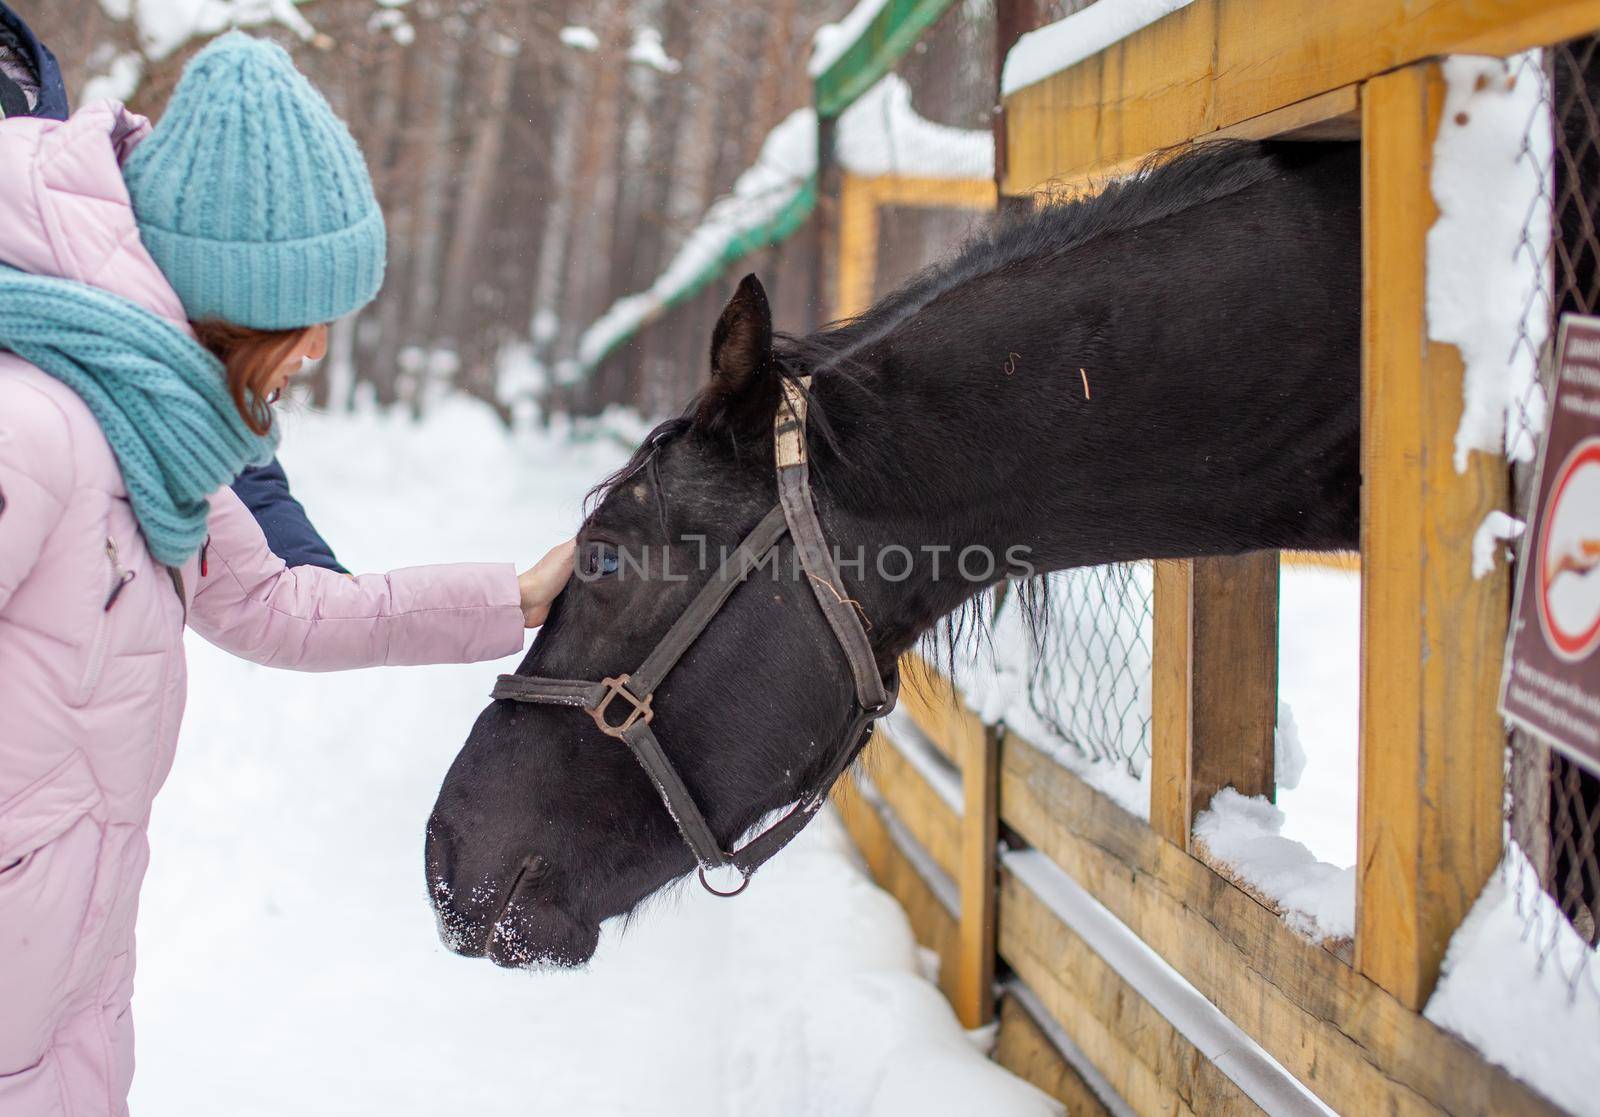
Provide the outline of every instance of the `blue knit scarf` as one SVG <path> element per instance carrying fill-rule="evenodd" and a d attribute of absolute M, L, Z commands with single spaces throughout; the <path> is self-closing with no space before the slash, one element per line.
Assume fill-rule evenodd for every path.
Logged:
<path fill-rule="evenodd" d="M 39 277 L 0 265 L 0 348 L 8 349 L 67 385 L 80 395 L 98 421 L 117 458 L 132 507 L 154 558 L 167 566 L 180 566 L 199 549 L 206 536 L 207 497 L 247 466 L 271 459 L 276 438 L 253 435 L 230 398 L 221 362 L 175 324 L 120 296 L 72 281 Z"/>

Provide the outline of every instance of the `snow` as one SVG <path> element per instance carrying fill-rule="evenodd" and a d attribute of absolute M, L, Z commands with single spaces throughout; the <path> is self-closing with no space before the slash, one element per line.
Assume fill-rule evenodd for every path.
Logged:
<path fill-rule="evenodd" d="M 658 30 L 648 27 L 640 27 L 626 56 L 631 63 L 643 65 L 665 74 L 678 74 L 682 68 L 681 62 L 670 57 L 665 50 L 661 34 Z"/>
<path fill-rule="evenodd" d="M 1427 1018 L 1467 1040 L 1488 1058 L 1534 1086 L 1575 1117 L 1600 1117 L 1600 1093 L 1594 1089 L 1594 1070 L 1600 1026 L 1600 957 L 1573 932 L 1539 883 L 1537 873 L 1519 847 L 1511 843 L 1503 863 L 1450 943 L 1439 982 L 1424 1011 Z M 1567 976 L 1586 964 L 1587 968 L 1574 991 Z M 1550 929 L 1544 935 L 1530 931 L 1533 925 Z"/>
<path fill-rule="evenodd" d="M 131 6 L 138 25 L 140 45 L 147 59 L 157 61 L 167 57 L 193 39 L 208 37 L 233 28 L 250 28 L 273 24 L 282 25 L 307 42 L 318 39 L 316 30 L 296 8 L 298 0 L 139 0 Z M 128 18 L 130 6 L 127 0 L 102 0 L 102 7 L 114 18 Z"/>
<path fill-rule="evenodd" d="M 1215 795 L 1209 808 L 1194 819 L 1194 837 L 1204 844 L 1212 862 L 1225 867 L 1243 884 L 1274 902 L 1291 928 L 1315 941 L 1354 936 L 1355 897 L 1355 867 L 1341 868 L 1319 861 L 1305 845 L 1282 836 L 1285 814 L 1264 797 L 1247 797 L 1232 788 L 1224 788 Z"/>
<path fill-rule="evenodd" d="M 394 8 L 375 10 L 368 20 L 367 25 L 368 32 L 388 31 L 396 43 L 402 46 L 412 45 L 415 40 L 415 29 L 404 12 Z"/>
<path fill-rule="evenodd" d="M 1073 66 L 1189 4 L 1192 0 L 1098 0 L 1086 8 L 1022 36 L 1007 54 L 1002 74 L 1002 96 L 1006 96 Z"/>
<path fill-rule="evenodd" d="M 1283 790 L 1293 790 L 1299 787 L 1307 763 L 1307 759 L 1290 703 L 1279 701 L 1274 737 L 1274 774 L 1277 788 Z"/>
<path fill-rule="evenodd" d="M 1359 728 L 1360 576 L 1353 571 L 1286 563 L 1281 570 L 1279 612 L 1279 757 L 1288 742 L 1282 737 L 1287 713 L 1305 765 L 1298 781 L 1287 781 L 1280 761 L 1276 806 L 1286 815 L 1280 835 L 1308 847 L 1318 860 L 1341 867 L 1355 864 Z"/>
<path fill-rule="evenodd" d="M 992 131 L 959 128 L 931 121 L 915 112 L 908 83 L 894 73 L 886 75 L 842 114 L 836 136 L 836 155 L 842 168 L 859 175 L 913 175 L 930 177 L 992 179 L 994 171 L 994 148 Z"/>
<path fill-rule="evenodd" d="M 589 52 L 596 52 L 601 44 L 598 35 L 591 29 L 585 26 L 571 25 L 563 28 L 559 33 L 559 40 L 562 44 L 571 48 Z"/>
<path fill-rule="evenodd" d="M 1526 523 L 1499 510 L 1488 513 L 1475 531 L 1472 542 L 1472 573 L 1475 580 L 1483 578 L 1494 570 L 1497 557 L 1503 557 L 1509 562 L 1511 558 L 1509 551 L 1503 544 L 1509 543 L 1521 537 L 1526 527 Z"/>
<path fill-rule="evenodd" d="M 1433 153 L 1431 186 L 1440 214 L 1427 236 L 1427 313 L 1429 338 L 1457 346 L 1464 362 L 1464 408 L 1455 440 L 1454 465 L 1464 472 L 1472 450 L 1500 454 L 1517 461 L 1531 461 L 1547 404 L 1538 382 L 1538 354 L 1548 335 L 1552 134 L 1537 51 L 1507 59 L 1456 56 L 1442 63 L 1448 90 Z"/>
<path fill-rule="evenodd" d="M 86 81 L 82 87 L 80 99 L 84 104 L 107 98 L 123 102 L 129 101 L 137 89 L 144 72 L 144 60 L 139 54 L 130 51 L 119 53 L 113 57 L 105 72 Z"/>
<path fill-rule="evenodd" d="M 825 73 L 862 35 L 889 0 L 859 0 L 855 7 L 840 22 L 821 26 L 814 35 L 812 56 L 808 66 L 808 73 L 814 79 Z"/>
<path fill-rule="evenodd" d="M 174 772 L 152 813 L 152 866 L 141 905 L 134 1112 L 210 1117 L 223 1097 L 230 1117 L 276 1117 L 282 1113 L 686 1115 L 800 1114 L 887 1117 L 945 1111 L 1043 1116 L 1058 1109 L 983 1058 L 921 969 L 921 954 L 896 903 L 870 882 L 829 810 L 733 902 L 682 887 L 650 905 L 626 930 L 612 922 L 587 972 L 516 974 L 446 953 L 438 943 L 421 876 L 422 827 L 441 779 L 502 665 L 389 669 L 333 675 L 274 672 L 236 660 L 192 639 L 190 705 Z M 358 570 L 457 559 L 533 559 L 576 526 L 583 491 L 626 457 L 642 421 L 618 413 L 578 427 L 558 420 L 508 436 L 485 405 L 451 396 L 417 424 L 406 416 L 289 414 L 282 456 L 299 495 L 344 560 Z"/>
<path fill-rule="evenodd" d="M 642 328 L 715 265 L 739 238 L 775 220 L 798 196 L 815 175 L 817 122 L 813 108 L 801 108 L 784 119 L 768 135 L 755 162 L 738 177 L 730 194 L 714 202 L 670 262 L 647 290 L 621 298 L 583 332 L 578 345 L 578 361 L 567 376 L 591 370 L 617 344 Z"/>

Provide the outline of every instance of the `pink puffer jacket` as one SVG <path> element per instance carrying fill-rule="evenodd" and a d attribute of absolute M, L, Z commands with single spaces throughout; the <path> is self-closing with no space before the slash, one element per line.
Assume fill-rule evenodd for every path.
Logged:
<path fill-rule="evenodd" d="M 150 556 L 135 523 L 113 454 L 89 410 L 71 390 L 13 355 L 0 353 L 0 806 L 0 1117 L 91 1117 L 124 1113 L 133 1070 L 132 993 L 135 906 L 147 859 L 146 827 L 151 804 L 170 767 L 185 698 L 184 622 L 228 651 L 264 664 L 309 670 L 493 659 L 519 650 L 524 637 L 515 572 L 509 564 L 430 567 L 352 578 L 311 567 L 288 569 L 270 553 L 251 515 L 226 487 L 212 497 L 208 549 L 180 571 L 181 588 Z M 92 283 L 182 323 L 182 306 L 139 241 L 118 163 L 148 131 L 148 123 L 109 101 L 86 107 L 65 123 L 23 119 L 0 123 L 0 261 L 30 272 Z"/>

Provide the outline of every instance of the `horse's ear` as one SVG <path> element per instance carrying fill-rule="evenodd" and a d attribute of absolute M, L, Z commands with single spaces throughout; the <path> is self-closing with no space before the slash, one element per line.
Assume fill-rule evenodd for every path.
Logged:
<path fill-rule="evenodd" d="M 765 292 L 759 280 L 752 274 L 744 278 L 722 313 L 714 329 L 711 348 L 711 379 L 696 408 L 696 424 L 704 428 L 726 425 L 729 419 L 742 412 L 759 407 L 753 397 L 767 394 L 757 390 L 763 382 L 772 383 L 773 333 L 771 309 Z"/>

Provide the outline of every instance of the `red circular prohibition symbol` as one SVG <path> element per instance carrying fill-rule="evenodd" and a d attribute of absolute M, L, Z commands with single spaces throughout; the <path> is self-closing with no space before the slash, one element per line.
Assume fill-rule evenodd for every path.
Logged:
<path fill-rule="evenodd" d="M 1543 534 L 1538 559 L 1537 597 L 1538 613 L 1543 631 L 1553 650 L 1562 658 L 1570 662 L 1582 659 L 1600 642 L 1600 616 L 1585 630 L 1576 633 L 1564 631 L 1550 614 L 1548 594 L 1554 575 L 1550 570 L 1549 533 L 1565 489 L 1580 467 L 1587 465 L 1600 465 L 1600 437 L 1588 437 L 1578 444 L 1562 464 L 1544 511 Z"/>

